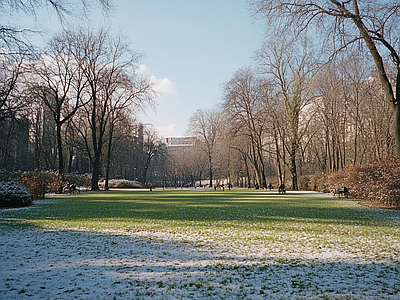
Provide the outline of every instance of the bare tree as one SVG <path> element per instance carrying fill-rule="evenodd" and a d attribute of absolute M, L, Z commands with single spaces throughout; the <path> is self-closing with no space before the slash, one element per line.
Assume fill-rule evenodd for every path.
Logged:
<path fill-rule="evenodd" d="M 39 59 L 34 59 L 30 65 L 30 69 L 32 76 L 29 80 L 30 91 L 49 109 L 52 114 L 56 127 L 58 163 L 58 170 L 60 174 L 64 173 L 65 168 L 62 135 L 62 128 L 65 123 L 71 120 L 78 109 L 86 104 L 89 100 L 83 100 L 83 92 L 86 87 L 87 81 L 84 77 L 84 73 L 79 61 L 74 58 L 73 46 L 74 42 L 68 32 L 63 33 L 55 36 L 50 42 Z"/>
<path fill-rule="evenodd" d="M 109 120 L 108 123 L 108 145 L 106 171 L 105 189 L 108 190 L 109 173 L 113 143 L 113 136 L 115 124 L 120 121 L 120 116 L 123 116 L 123 110 L 128 111 L 133 115 L 138 111 L 143 110 L 145 105 L 151 105 L 156 94 L 154 88 L 155 83 L 151 81 L 148 77 L 140 77 L 133 69 L 131 73 L 127 73 L 122 64 L 119 69 L 109 70 L 116 73 L 114 76 L 107 76 L 105 81 L 102 85 L 103 96 L 107 99 L 108 105 Z M 149 165 L 145 168 L 148 169 Z"/>
<path fill-rule="evenodd" d="M 314 90 L 318 96 L 313 101 L 311 110 L 314 116 L 307 140 L 312 148 L 313 156 L 319 171 L 335 171 L 351 163 L 353 164 L 382 158 L 391 154 L 395 151 L 392 121 L 392 112 L 391 105 L 386 99 L 373 65 L 358 53 L 342 53 L 323 67 L 313 81 Z"/>
<path fill-rule="evenodd" d="M 28 110 L 28 106 L 30 99 L 26 97 L 24 92 L 25 88 L 23 83 L 25 74 L 24 61 L 25 55 L 10 54 L 5 56 L 0 56 L 0 143 L 0 168 L 10 169 L 23 167 L 14 163 L 17 159 L 16 155 L 18 146 L 21 149 L 21 145 L 16 146 L 25 133 L 22 131 L 26 130 Z"/>
<path fill-rule="evenodd" d="M 13 117 L 20 112 L 21 112 L 26 105 L 21 96 L 22 92 L 22 81 L 24 72 L 24 60 L 25 56 L 21 55 L 13 54 L 15 55 L 0 56 L 0 122 L 7 118 Z"/>
<path fill-rule="evenodd" d="M 146 125 L 144 129 L 143 152 L 144 155 L 142 179 L 143 183 L 147 184 L 149 172 L 151 165 L 156 159 L 160 154 L 164 152 L 163 149 L 165 146 L 154 127 L 151 125 Z"/>
<path fill-rule="evenodd" d="M 213 170 L 215 161 L 215 157 L 219 135 L 222 130 L 221 113 L 218 109 L 211 109 L 203 110 L 199 109 L 190 117 L 189 124 L 189 132 L 195 136 L 201 144 L 200 145 L 207 155 L 209 172 L 210 187 L 214 186 L 213 185 Z"/>
<path fill-rule="evenodd" d="M 244 135 L 248 136 L 250 143 L 250 147 L 243 148 L 239 146 L 234 148 L 244 154 L 246 154 L 253 166 L 255 172 L 258 185 L 263 188 L 267 187 L 265 175 L 264 152 L 263 153 L 264 137 L 268 119 L 266 116 L 264 102 L 268 96 L 268 92 L 269 86 L 265 80 L 255 74 L 255 72 L 249 68 L 245 68 L 237 71 L 231 80 L 224 85 L 224 101 L 223 106 L 230 120 L 231 130 L 238 135 Z"/>
<path fill-rule="evenodd" d="M 278 121 L 280 133 L 282 138 L 288 140 L 283 144 L 289 156 L 289 163 L 287 164 L 292 176 L 292 188 L 297 191 L 298 187 L 297 182 L 298 177 L 297 162 L 297 156 L 300 145 L 301 138 L 306 129 L 311 116 L 306 117 L 302 112 L 314 96 L 309 85 L 310 79 L 315 73 L 313 57 L 307 51 L 306 47 L 301 47 L 294 43 L 288 43 L 283 40 L 280 42 L 267 44 L 258 54 L 258 58 L 263 73 L 269 75 L 275 83 L 278 88 L 278 97 L 282 98 L 282 103 L 285 108 L 285 116 L 282 120 L 287 120 L 286 124 Z"/>
<path fill-rule="evenodd" d="M 101 160 L 103 152 L 103 148 L 107 142 L 106 135 L 110 123 L 115 122 L 116 115 L 120 110 L 124 109 L 133 104 L 139 105 L 142 100 L 151 98 L 152 85 L 147 81 L 135 83 L 136 70 L 135 66 L 140 56 L 135 52 L 130 51 L 129 44 L 119 38 L 112 38 L 109 32 L 105 30 L 101 30 L 97 32 L 80 30 L 75 32 L 68 32 L 74 42 L 73 45 L 74 48 L 73 53 L 74 57 L 82 68 L 83 76 L 87 82 L 87 87 L 84 91 L 84 96 L 89 102 L 82 109 L 79 120 L 76 127 L 84 139 L 86 150 L 91 161 L 92 169 L 92 190 L 99 190 L 98 181 L 101 168 Z M 146 98 L 147 92 L 150 98 Z M 112 142 L 112 131 L 111 136 Z"/>
<path fill-rule="evenodd" d="M 79 9 L 77 9 L 80 2 L 82 10 L 86 16 L 90 9 L 98 4 L 102 7 L 103 11 L 108 12 L 112 5 L 110 0 L 81 0 L 77 1 L 73 0 L 8 0 L 0 2 L 0 15 L 6 15 L 20 13 L 27 15 L 25 16 L 35 17 L 38 9 L 51 7 L 55 12 L 62 23 L 66 22 L 67 17 L 76 14 Z M 0 50 L 0 55 L 8 54 L 10 50 L 15 53 L 23 53 L 32 48 L 32 47 L 27 37 L 30 33 L 33 33 L 33 29 L 21 28 L 4 24 L 0 24 L 0 49 L 8 49 L 5 53 Z"/>
<path fill-rule="evenodd" d="M 366 1 L 352 0 L 348 1 L 326 0 L 292 0 L 288 1 L 276 0 L 251 0 L 251 6 L 256 15 L 265 18 L 279 30 L 292 31 L 297 35 L 308 31 L 314 33 L 321 30 L 329 38 L 333 37 L 334 43 L 330 51 L 332 55 L 358 41 L 362 41 L 370 53 L 378 72 L 378 77 L 385 92 L 386 98 L 392 105 L 394 114 L 394 124 L 397 152 L 400 153 L 400 110 L 398 102 L 400 98 L 400 58 L 398 50 L 400 18 L 400 4 L 396 1 L 390 1 L 372 0 Z M 385 57 L 388 53 L 395 67 L 395 78 L 391 80 L 389 69 L 385 62 Z M 325 42 L 324 49 L 329 45 Z"/>

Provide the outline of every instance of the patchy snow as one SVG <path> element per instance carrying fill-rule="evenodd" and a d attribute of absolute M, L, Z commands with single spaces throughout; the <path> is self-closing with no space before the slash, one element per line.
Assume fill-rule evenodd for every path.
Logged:
<path fill-rule="evenodd" d="M 396 259 L 380 261 L 363 255 L 345 255 L 334 249 L 321 249 L 318 255 L 302 250 L 297 253 L 283 253 L 276 255 L 263 245 L 252 245 L 251 249 L 238 249 L 231 245 L 213 245 L 188 242 L 189 236 L 178 237 L 173 233 L 142 231 L 93 233 L 74 230 L 61 231 L 20 229 L 9 229 L 0 233 L 0 299 L 195 299 L 400 299 L 400 266 L 397 254 Z"/>

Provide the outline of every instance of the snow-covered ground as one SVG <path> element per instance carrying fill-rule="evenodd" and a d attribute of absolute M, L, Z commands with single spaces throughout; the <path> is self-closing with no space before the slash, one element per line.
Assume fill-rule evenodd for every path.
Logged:
<path fill-rule="evenodd" d="M 400 299 L 400 264 L 397 260 L 381 262 L 359 257 L 340 259 L 330 259 L 330 253 L 322 251 L 320 256 L 313 259 L 300 253 L 290 256 L 299 258 L 282 259 L 266 255 L 261 257 L 247 255 L 239 249 L 233 251 L 217 245 L 212 248 L 200 245 L 194 246 L 183 239 L 174 239 L 171 235 L 160 232 L 135 232 L 120 234 L 110 232 L 96 233 L 73 231 L 50 231 L 26 229 L 8 229 L 0 233 L 0 299 L 196 299 Z"/>

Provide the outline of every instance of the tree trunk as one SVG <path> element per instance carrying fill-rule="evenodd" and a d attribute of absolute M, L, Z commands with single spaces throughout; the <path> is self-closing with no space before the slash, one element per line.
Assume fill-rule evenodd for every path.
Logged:
<path fill-rule="evenodd" d="M 99 190 L 98 179 L 99 181 L 100 171 L 100 153 L 97 151 L 94 156 L 94 160 L 92 164 L 92 173 L 91 186 L 91 190 L 93 191 L 97 191 Z"/>
<path fill-rule="evenodd" d="M 393 108 L 394 118 L 394 131 L 396 147 L 397 153 L 400 154 L 400 110 L 399 105 L 400 104 L 396 103 Z"/>
<path fill-rule="evenodd" d="M 399 65 L 397 69 L 396 88 L 396 101 L 395 101 L 393 110 L 394 114 L 394 127 L 396 147 L 397 153 L 400 154 L 400 110 L 398 101 L 400 101 L 400 68 Z"/>
<path fill-rule="evenodd" d="M 258 160 L 258 156 L 255 148 L 256 148 L 253 137 L 251 140 L 251 150 L 250 148 L 252 158 L 251 161 L 255 173 L 257 185 L 260 187 L 262 187 L 262 178 L 260 170 L 260 168 Z"/>
<path fill-rule="evenodd" d="M 260 164 L 260 171 L 259 169 L 260 175 L 260 184 L 259 182 L 260 188 L 266 189 L 267 187 L 266 179 L 265 174 L 265 168 L 263 156 L 262 149 L 262 144 L 261 139 L 259 139 L 257 145 L 257 151 L 258 157 Z"/>
<path fill-rule="evenodd" d="M 247 188 L 251 188 L 251 180 L 250 171 L 248 166 L 247 159 L 248 158 L 244 157 L 245 166 L 247 178 Z M 245 187 L 246 185 L 246 180 L 245 182 Z"/>
<path fill-rule="evenodd" d="M 210 154 L 209 156 L 209 170 L 210 184 L 209 182 L 210 187 L 213 187 L 213 173 L 212 162 L 212 158 Z"/>
<path fill-rule="evenodd" d="M 71 173 L 72 171 L 73 160 L 74 154 L 74 148 L 72 145 L 69 150 L 69 157 L 68 166 L 67 173 Z"/>
<path fill-rule="evenodd" d="M 290 155 L 290 169 L 292 177 L 292 189 L 296 191 L 298 190 L 298 184 L 297 180 L 298 178 L 297 174 L 296 157 L 296 145 L 292 145 L 292 149 Z M 294 144 L 296 144 L 295 141 Z"/>
<path fill-rule="evenodd" d="M 109 177 L 111 161 L 112 143 L 113 131 L 114 125 L 112 121 L 110 123 L 109 141 L 108 145 L 107 158 L 106 170 L 105 183 L 105 190 L 108 191 L 109 189 Z"/>
<path fill-rule="evenodd" d="M 283 182 L 283 178 L 280 159 L 280 153 L 279 146 L 278 135 L 275 126 L 273 128 L 274 132 L 274 136 L 276 151 L 276 161 L 278 172 L 278 186 L 280 186 Z"/>
<path fill-rule="evenodd" d="M 59 122 L 57 122 L 56 129 L 57 142 L 58 160 L 58 170 L 60 175 L 64 173 L 64 163 L 62 146 L 61 127 L 62 124 Z"/>
<path fill-rule="evenodd" d="M 369 36 L 368 30 L 364 24 L 362 19 L 359 15 L 355 15 L 352 19 L 359 30 L 361 35 L 365 42 L 373 58 L 378 71 L 380 81 L 384 90 L 387 100 L 393 104 L 394 122 L 394 130 L 396 146 L 396 150 L 399 155 L 400 153 L 400 115 L 399 117 L 400 112 L 398 106 L 399 97 L 400 93 L 399 89 L 400 73 L 399 75 L 400 69 L 398 64 L 397 67 L 396 90 L 395 94 L 385 69 L 382 57 L 381 56 L 377 49 L 374 41 L 370 35 Z M 358 2 L 353 0 L 356 7 Z"/>

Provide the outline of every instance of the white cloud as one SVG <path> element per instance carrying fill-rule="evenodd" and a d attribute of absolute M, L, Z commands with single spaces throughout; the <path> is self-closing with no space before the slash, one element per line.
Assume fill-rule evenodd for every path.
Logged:
<path fill-rule="evenodd" d="M 137 70 L 137 74 L 142 74 L 148 76 L 152 82 L 156 84 L 156 90 L 160 96 L 160 98 L 172 98 L 173 102 L 177 102 L 174 98 L 178 96 L 178 91 L 175 86 L 174 82 L 167 78 L 158 78 L 155 76 L 150 74 L 150 70 L 149 69 L 146 65 L 142 64 Z"/>
<path fill-rule="evenodd" d="M 149 72 L 149 70 L 147 66 L 143 64 L 142 65 L 141 64 L 137 70 L 137 73 L 141 73 L 148 74 Z"/>
<path fill-rule="evenodd" d="M 156 89 L 159 94 L 164 97 L 176 97 L 178 94 L 178 92 L 175 86 L 174 82 L 173 82 L 167 78 L 159 78 L 159 79 L 152 75 L 150 76 L 151 80 L 157 84 L 157 85 Z"/>

